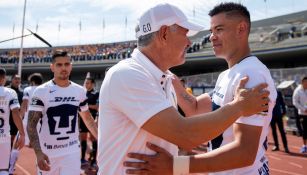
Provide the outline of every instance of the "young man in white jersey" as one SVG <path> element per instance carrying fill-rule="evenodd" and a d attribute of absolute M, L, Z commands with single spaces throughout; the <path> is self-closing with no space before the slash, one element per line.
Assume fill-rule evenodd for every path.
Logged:
<path fill-rule="evenodd" d="M 267 144 L 266 137 L 268 133 L 271 117 L 277 94 L 269 70 L 255 56 L 251 56 L 248 40 L 250 29 L 250 16 L 248 10 L 243 5 L 230 2 L 220 4 L 208 13 L 211 17 L 211 25 L 210 29 L 211 33 L 210 39 L 216 56 L 223 58 L 227 61 L 229 69 L 220 74 L 215 87 L 212 97 L 212 110 L 215 111 L 232 101 L 235 96 L 235 88 L 239 83 L 241 78 L 245 76 L 250 77 L 245 87 L 250 88 L 260 83 L 268 83 L 267 89 L 270 91 L 268 107 L 268 111 L 244 117 L 238 118 L 233 125 L 228 128 L 217 137 L 210 141 L 210 148 L 209 153 L 202 154 L 189 157 L 183 157 L 176 162 L 163 149 L 155 146 L 150 147 L 160 153 L 154 156 L 148 156 L 137 154 L 132 154 L 128 157 L 137 158 L 146 162 L 136 163 L 126 163 L 127 166 L 136 167 L 136 170 L 131 169 L 130 172 L 136 174 L 140 174 L 140 172 L 147 172 L 150 174 L 171 174 L 179 169 L 184 169 L 179 173 L 186 174 L 191 173 L 212 172 L 217 175 L 254 175 L 258 174 L 264 175 L 269 174 L 268 160 L 265 155 Z M 185 92 L 183 87 L 180 87 L 180 83 L 178 79 L 174 83 L 179 100 L 179 104 L 186 114 L 193 114 L 194 109 L 203 108 L 201 104 L 197 103 L 197 99 Z"/>
<path fill-rule="evenodd" d="M 9 125 L 9 122 L 10 112 L 12 112 L 13 121 L 18 129 L 19 133 L 19 138 L 16 144 L 17 148 L 20 149 L 24 146 L 25 135 L 22 123 L 19 112 L 19 108 L 20 108 L 17 95 L 15 91 L 9 88 L 4 87 L 6 80 L 6 72 L 4 68 L 0 68 L 0 175 L 8 175 L 9 164 L 11 148 L 10 123 Z"/>
<path fill-rule="evenodd" d="M 22 102 L 20 110 L 20 114 L 23 118 L 23 124 L 24 128 L 27 128 L 28 116 L 29 108 L 33 94 L 36 88 L 43 83 L 43 78 L 41 74 L 39 73 L 34 73 L 29 76 L 28 80 L 30 84 L 30 86 L 24 89 L 23 101 Z M 26 146 L 30 146 L 30 144 L 28 134 L 29 133 L 25 132 L 26 136 L 25 140 L 25 144 Z"/>
<path fill-rule="evenodd" d="M 172 155 L 178 156 L 178 146 L 188 150 L 218 135 L 235 121 L 240 115 L 249 115 L 267 109 L 265 105 L 269 100 L 263 98 L 269 94 L 260 92 L 263 86 L 259 86 L 251 90 L 245 90 L 239 89 L 233 101 L 226 105 L 221 109 L 211 113 L 202 115 L 198 117 L 184 118 L 178 113 L 176 96 L 172 84 L 172 80 L 173 74 L 167 69 L 184 63 L 186 50 L 191 43 L 187 36 L 188 32 L 193 34 L 202 29 L 201 26 L 189 22 L 187 18 L 179 8 L 169 4 L 160 4 L 146 11 L 140 18 L 139 23 L 136 29 L 136 34 L 138 38 L 138 48 L 133 51 L 131 59 L 124 60 L 109 69 L 101 87 L 100 94 L 99 112 L 98 125 L 99 129 L 98 150 L 98 157 L 99 175 L 123 175 L 127 173 L 125 168 L 123 162 L 129 160 L 133 160 L 126 157 L 127 152 L 153 153 L 150 149 L 146 148 L 146 142 L 150 141 L 170 151 Z M 207 111 L 207 107 L 199 110 L 202 111 Z M 208 100 L 204 98 L 201 103 Z"/>
<path fill-rule="evenodd" d="M 78 112 L 88 128 L 97 139 L 97 127 L 88 109 L 86 94 L 86 90 L 81 86 L 69 80 L 69 78 L 72 68 L 71 57 L 64 51 L 59 50 L 54 52 L 50 68 L 54 75 L 53 79 L 37 87 L 34 91 L 29 109 L 28 122 L 27 129 L 31 145 L 35 152 L 37 159 L 38 172 L 41 174 L 56 175 L 73 175 L 80 174 L 80 150 L 78 124 Z M 41 128 L 38 134 L 37 127 L 37 123 L 41 118 Z"/>
<path fill-rule="evenodd" d="M 25 146 L 30 146 L 29 143 L 29 139 L 28 134 L 26 128 L 27 128 L 28 114 L 28 110 L 29 102 L 32 97 L 33 93 L 37 86 L 41 85 L 43 81 L 42 76 L 40 73 L 34 73 L 29 76 L 28 80 L 30 84 L 30 86 L 24 89 L 23 93 L 22 102 L 20 110 L 20 115 L 23 120 L 22 119 L 23 125 L 24 130 L 25 128 Z M 18 145 L 14 144 L 13 147 L 12 152 L 11 150 L 10 163 L 9 174 L 13 174 L 15 166 L 15 164 L 17 160 L 19 155 L 19 151 L 16 146 Z"/>

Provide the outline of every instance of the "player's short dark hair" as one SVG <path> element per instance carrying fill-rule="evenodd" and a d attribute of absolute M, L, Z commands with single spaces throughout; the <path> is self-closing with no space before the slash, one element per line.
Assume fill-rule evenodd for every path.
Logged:
<path fill-rule="evenodd" d="M 86 80 L 92 81 L 90 82 L 94 84 L 95 83 L 95 79 L 91 77 L 87 77 Z"/>
<path fill-rule="evenodd" d="M 38 73 L 34 73 L 30 75 L 28 79 L 29 82 L 34 82 L 35 85 L 41 85 L 43 81 L 43 79 L 42 74 Z"/>
<path fill-rule="evenodd" d="M 61 57 L 69 57 L 68 52 L 63 50 L 55 50 L 52 55 L 52 63 L 54 63 L 56 59 L 56 58 Z"/>
<path fill-rule="evenodd" d="M 1 68 L 0 66 L 0 76 L 2 76 L 2 77 L 6 75 L 6 71 L 5 68 Z"/>
<path fill-rule="evenodd" d="M 228 2 L 223 2 L 225 3 L 221 3 L 216 6 L 211 10 L 210 10 L 208 15 L 211 17 L 212 17 L 221 13 L 225 13 L 228 16 L 239 16 L 244 17 L 249 26 L 249 30 L 250 30 L 251 22 L 250 18 L 250 14 L 247 8 L 241 4 L 240 3 Z"/>
<path fill-rule="evenodd" d="M 307 80 L 307 76 L 306 76 L 302 78 L 302 82 L 303 81 Z"/>
<path fill-rule="evenodd" d="M 13 80 L 15 78 L 19 78 L 20 79 L 21 78 L 20 75 L 16 74 L 12 74 L 14 75 L 10 78 Z"/>

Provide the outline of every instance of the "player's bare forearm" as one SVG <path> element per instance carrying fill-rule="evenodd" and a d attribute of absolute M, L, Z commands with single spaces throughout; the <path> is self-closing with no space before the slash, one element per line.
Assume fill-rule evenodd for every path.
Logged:
<path fill-rule="evenodd" d="M 191 94 L 190 94 L 186 91 L 185 87 L 183 87 L 180 81 L 176 76 L 175 79 L 173 81 L 173 85 L 175 89 L 177 95 L 178 103 L 181 108 L 184 112 L 187 117 L 188 117 L 211 111 L 211 99 L 209 95 L 207 94 L 203 94 L 197 97 L 195 97 Z"/>
<path fill-rule="evenodd" d="M 94 120 L 92 116 L 89 111 L 84 111 L 86 112 L 80 112 L 81 117 L 87 127 L 92 134 L 97 140 L 98 137 L 98 129 L 97 125 Z"/>
<path fill-rule="evenodd" d="M 172 82 L 176 93 L 177 95 L 178 103 L 179 105 L 186 115 L 186 116 L 190 116 L 193 115 L 193 111 L 195 110 L 196 104 L 196 98 L 192 95 L 188 93 L 187 93 L 185 88 L 181 83 L 178 77 L 176 76 L 175 76 Z"/>
<path fill-rule="evenodd" d="M 15 124 L 18 129 L 20 135 L 25 135 L 25 134 L 21 118 L 20 117 L 19 108 L 16 108 L 12 110 L 12 112 L 13 120 Z"/>
<path fill-rule="evenodd" d="M 20 110 L 20 114 L 21 118 L 23 118 L 25 114 L 25 113 L 28 109 L 27 110 L 28 106 L 28 100 L 24 99 L 22 102 Z"/>
<path fill-rule="evenodd" d="M 42 152 L 41 148 L 38 134 L 37 129 L 37 123 L 38 123 L 40 118 L 42 114 L 41 112 L 37 111 L 29 111 L 28 121 L 27 130 L 29 137 L 29 139 L 34 150 L 37 156 L 37 153 Z"/>
<path fill-rule="evenodd" d="M 262 131 L 262 127 L 242 124 L 237 124 L 237 122 L 234 126 L 235 139 L 233 142 L 207 153 L 199 155 L 192 156 L 190 160 L 190 173 L 201 172 L 212 172 L 221 171 L 249 166 L 254 163 L 256 156 L 258 148 L 260 137 Z"/>

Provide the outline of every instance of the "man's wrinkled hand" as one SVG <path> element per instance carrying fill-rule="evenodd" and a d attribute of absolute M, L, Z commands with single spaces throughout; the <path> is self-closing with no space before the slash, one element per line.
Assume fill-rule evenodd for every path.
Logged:
<path fill-rule="evenodd" d="M 258 85 L 255 87 L 248 89 L 245 88 L 246 83 L 248 82 L 248 77 L 243 77 L 240 81 L 235 93 L 234 101 L 239 104 L 241 113 L 241 116 L 248 116 L 268 110 L 269 96 L 270 92 L 269 91 L 265 89 L 268 85 L 266 83 L 262 83 Z"/>

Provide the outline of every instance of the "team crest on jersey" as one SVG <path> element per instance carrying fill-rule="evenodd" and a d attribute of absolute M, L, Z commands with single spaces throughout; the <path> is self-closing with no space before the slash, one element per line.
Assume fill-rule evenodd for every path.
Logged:
<path fill-rule="evenodd" d="M 47 111 L 46 111 L 48 119 L 49 130 L 51 135 L 55 135 L 57 140 L 64 140 L 69 139 L 70 135 L 71 134 L 76 132 L 77 114 L 77 110 L 78 106 L 67 104 L 57 106 L 53 107 L 49 107 Z"/>

